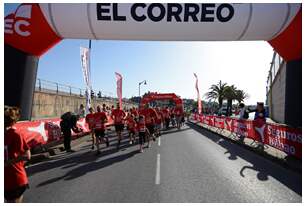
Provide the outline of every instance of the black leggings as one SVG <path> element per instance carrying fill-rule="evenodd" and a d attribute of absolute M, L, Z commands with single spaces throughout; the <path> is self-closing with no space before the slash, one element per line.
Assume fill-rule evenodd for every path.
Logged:
<path fill-rule="evenodd" d="M 141 145 L 145 143 L 145 137 L 146 133 L 144 132 L 139 132 L 139 144 Z"/>

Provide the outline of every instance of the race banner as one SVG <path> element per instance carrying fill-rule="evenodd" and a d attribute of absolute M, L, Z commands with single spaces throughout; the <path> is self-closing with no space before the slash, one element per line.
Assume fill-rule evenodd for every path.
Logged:
<path fill-rule="evenodd" d="M 199 91 L 198 84 L 198 78 L 196 74 L 194 72 L 195 79 L 196 77 L 196 82 L 195 86 L 197 93 L 198 108 L 198 114 L 201 114 L 202 112 L 202 105 Z"/>
<path fill-rule="evenodd" d="M 115 73 L 117 85 L 117 95 L 119 102 L 120 105 L 120 109 L 122 109 L 122 75 L 116 72 Z"/>
<path fill-rule="evenodd" d="M 234 118 L 213 116 L 205 115 L 201 117 L 195 113 L 194 116 L 195 120 L 202 120 L 201 122 L 207 125 L 227 130 L 238 135 L 244 136 L 244 137 L 256 140 L 257 142 L 261 142 L 284 152 L 288 154 L 288 155 L 292 155 L 298 158 L 302 158 L 302 130 L 298 128 L 292 128 L 287 126 L 269 123 L 259 120 L 241 120 Z"/>
<path fill-rule="evenodd" d="M 302 133 L 301 129 L 286 127 L 288 126 L 276 125 L 268 123 L 265 128 L 264 135 L 264 143 L 283 151 L 288 154 L 296 156 L 301 158 L 302 156 Z"/>
<path fill-rule="evenodd" d="M 23 136 L 31 149 L 39 145 L 43 145 L 52 142 L 57 141 L 63 138 L 61 131 L 60 124 L 61 119 L 59 118 L 51 118 L 53 119 L 48 119 L 32 121 L 25 121 L 17 122 L 14 126 L 19 134 Z M 78 128 L 82 128 L 83 132 L 79 133 L 74 133 L 72 129 L 72 138 L 76 138 L 88 134 L 90 131 L 88 126 L 85 120 L 85 118 L 81 118 L 77 123 Z M 113 125 L 113 121 L 111 117 L 107 115 L 108 121 L 105 125 L 107 127 Z"/>
<path fill-rule="evenodd" d="M 214 126 L 220 129 L 224 129 L 224 118 L 222 117 L 214 117 Z"/>
<path fill-rule="evenodd" d="M 87 114 L 89 113 L 89 109 L 91 106 L 91 89 L 92 91 L 91 81 L 90 76 L 91 78 L 90 71 L 90 49 L 84 47 L 80 47 L 81 63 L 81 65 L 83 73 L 84 81 L 86 85 L 86 89 L 85 93 L 86 99 L 86 103 L 85 114 Z"/>

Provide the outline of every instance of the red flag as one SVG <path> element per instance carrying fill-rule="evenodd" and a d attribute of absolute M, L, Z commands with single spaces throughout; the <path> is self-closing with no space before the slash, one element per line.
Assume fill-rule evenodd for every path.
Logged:
<path fill-rule="evenodd" d="M 202 106 L 201 99 L 198 86 L 198 79 L 196 74 L 194 72 L 194 75 L 196 79 L 196 83 L 195 87 L 197 91 L 198 106 L 198 113 L 201 114 L 202 112 Z"/>
<path fill-rule="evenodd" d="M 116 72 L 115 73 L 117 84 L 117 96 L 119 101 L 120 107 L 121 110 L 122 108 L 122 75 Z"/>

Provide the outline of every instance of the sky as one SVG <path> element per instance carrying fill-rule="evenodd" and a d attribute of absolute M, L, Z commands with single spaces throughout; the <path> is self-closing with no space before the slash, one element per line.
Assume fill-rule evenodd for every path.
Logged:
<path fill-rule="evenodd" d="M 115 72 L 119 72 L 123 77 L 123 97 L 129 98 L 133 96 L 138 96 L 138 83 L 144 80 L 147 80 L 147 85 L 141 85 L 141 94 L 147 91 L 165 93 L 175 93 L 184 98 L 191 98 L 196 99 L 195 80 L 193 73 L 196 73 L 199 79 L 199 88 L 202 98 L 211 85 L 219 82 L 220 80 L 243 90 L 248 93 L 250 97 L 244 102 L 248 104 L 255 104 L 260 101 L 264 102 L 266 98 L 266 82 L 273 53 L 272 47 L 265 41 L 200 42 L 128 41 L 92 40 L 91 63 L 91 77 L 94 90 L 100 90 L 105 94 L 116 96 L 116 89 Z M 40 58 L 37 77 L 42 79 L 70 85 L 81 88 L 85 88 L 80 60 L 80 46 L 88 47 L 88 40 L 64 40 L 51 49 Z M 5 3 L 5 15 L 16 9 L 17 4 L 9 5 Z"/>

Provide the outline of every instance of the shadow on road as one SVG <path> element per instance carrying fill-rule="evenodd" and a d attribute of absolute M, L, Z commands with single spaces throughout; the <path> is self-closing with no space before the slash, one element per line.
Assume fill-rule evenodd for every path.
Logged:
<path fill-rule="evenodd" d="M 302 179 L 301 174 L 296 173 L 289 170 L 287 170 L 293 174 L 291 178 L 288 178 L 288 173 L 282 172 L 286 169 L 278 165 L 271 167 L 271 161 L 267 159 L 256 153 L 249 150 L 244 146 L 233 142 L 224 138 L 220 135 L 216 134 L 196 125 L 188 123 L 188 125 L 193 129 L 204 136 L 227 150 L 224 154 L 229 154 L 228 159 L 231 160 L 237 160 L 239 156 L 239 158 L 243 159 L 252 164 L 252 166 L 243 166 L 240 171 L 240 176 L 245 177 L 243 173 L 246 169 L 251 169 L 258 172 L 257 177 L 260 181 L 264 181 L 268 180 L 269 175 L 274 178 L 298 194 L 302 196 Z M 293 178 L 296 181 L 292 181 Z"/>
<path fill-rule="evenodd" d="M 69 171 L 64 175 L 59 177 L 53 178 L 43 182 L 37 185 L 37 187 L 41 187 L 46 185 L 51 184 L 58 181 L 63 179 L 66 180 L 71 180 L 77 178 L 86 174 L 87 173 L 101 169 L 111 165 L 125 160 L 132 157 L 133 156 L 139 152 L 137 151 L 133 151 L 131 152 L 114 157 L 97 162 L 91 162 L 89 163 L 76 168 Z"/>
<path fill-rule="evenodd" d="M 96 152 L 97 151 L 90 150 L 86 152 L 83 152 L 80 154 L 76 153 L 71 155 L 67 157 L 64 153 L 62 157 L 59 158 L 59 159 L 43 162 L 40 164 L 30 167 L 26 169 L 27 171 L 28 176 L 32 176 L 36 173 L 42 172 L 47 170 L 51 170 L 55 168 L 62 167 L 63 169 L 76 166 L 83 163 L 92 162 L 98 159 L 99 157 L 106 156 L 116 153 L 118 151 L 115 147 L 111 146 L 108 148 L 104 148 L 102 143 L 101 146 L 102 144 L 101 153 L 99 156 L 95 156 Z M 121 143 L 120 149 L 119 151 L 124 150 L 128 149 L 127 148 L 135 146 L 136 145 L 131 145 L 129 144 L 129 140 L 125 138 Z M 90 149 L 90 145 L 88 149 L 87 148 L 79 149 L 78 152 L 81 152 L 81 151 Z"/>
<path fill-rule="evenodd" d="M 190 129 L 190 127 L 185 127 L 185 128 L 178 130 L 176 128 L 172 128 L 168 130 L 164 130 L 162 131 L 162 135 L 167 135 L 168 134 L 180 132 L 185 131 Z"/>

